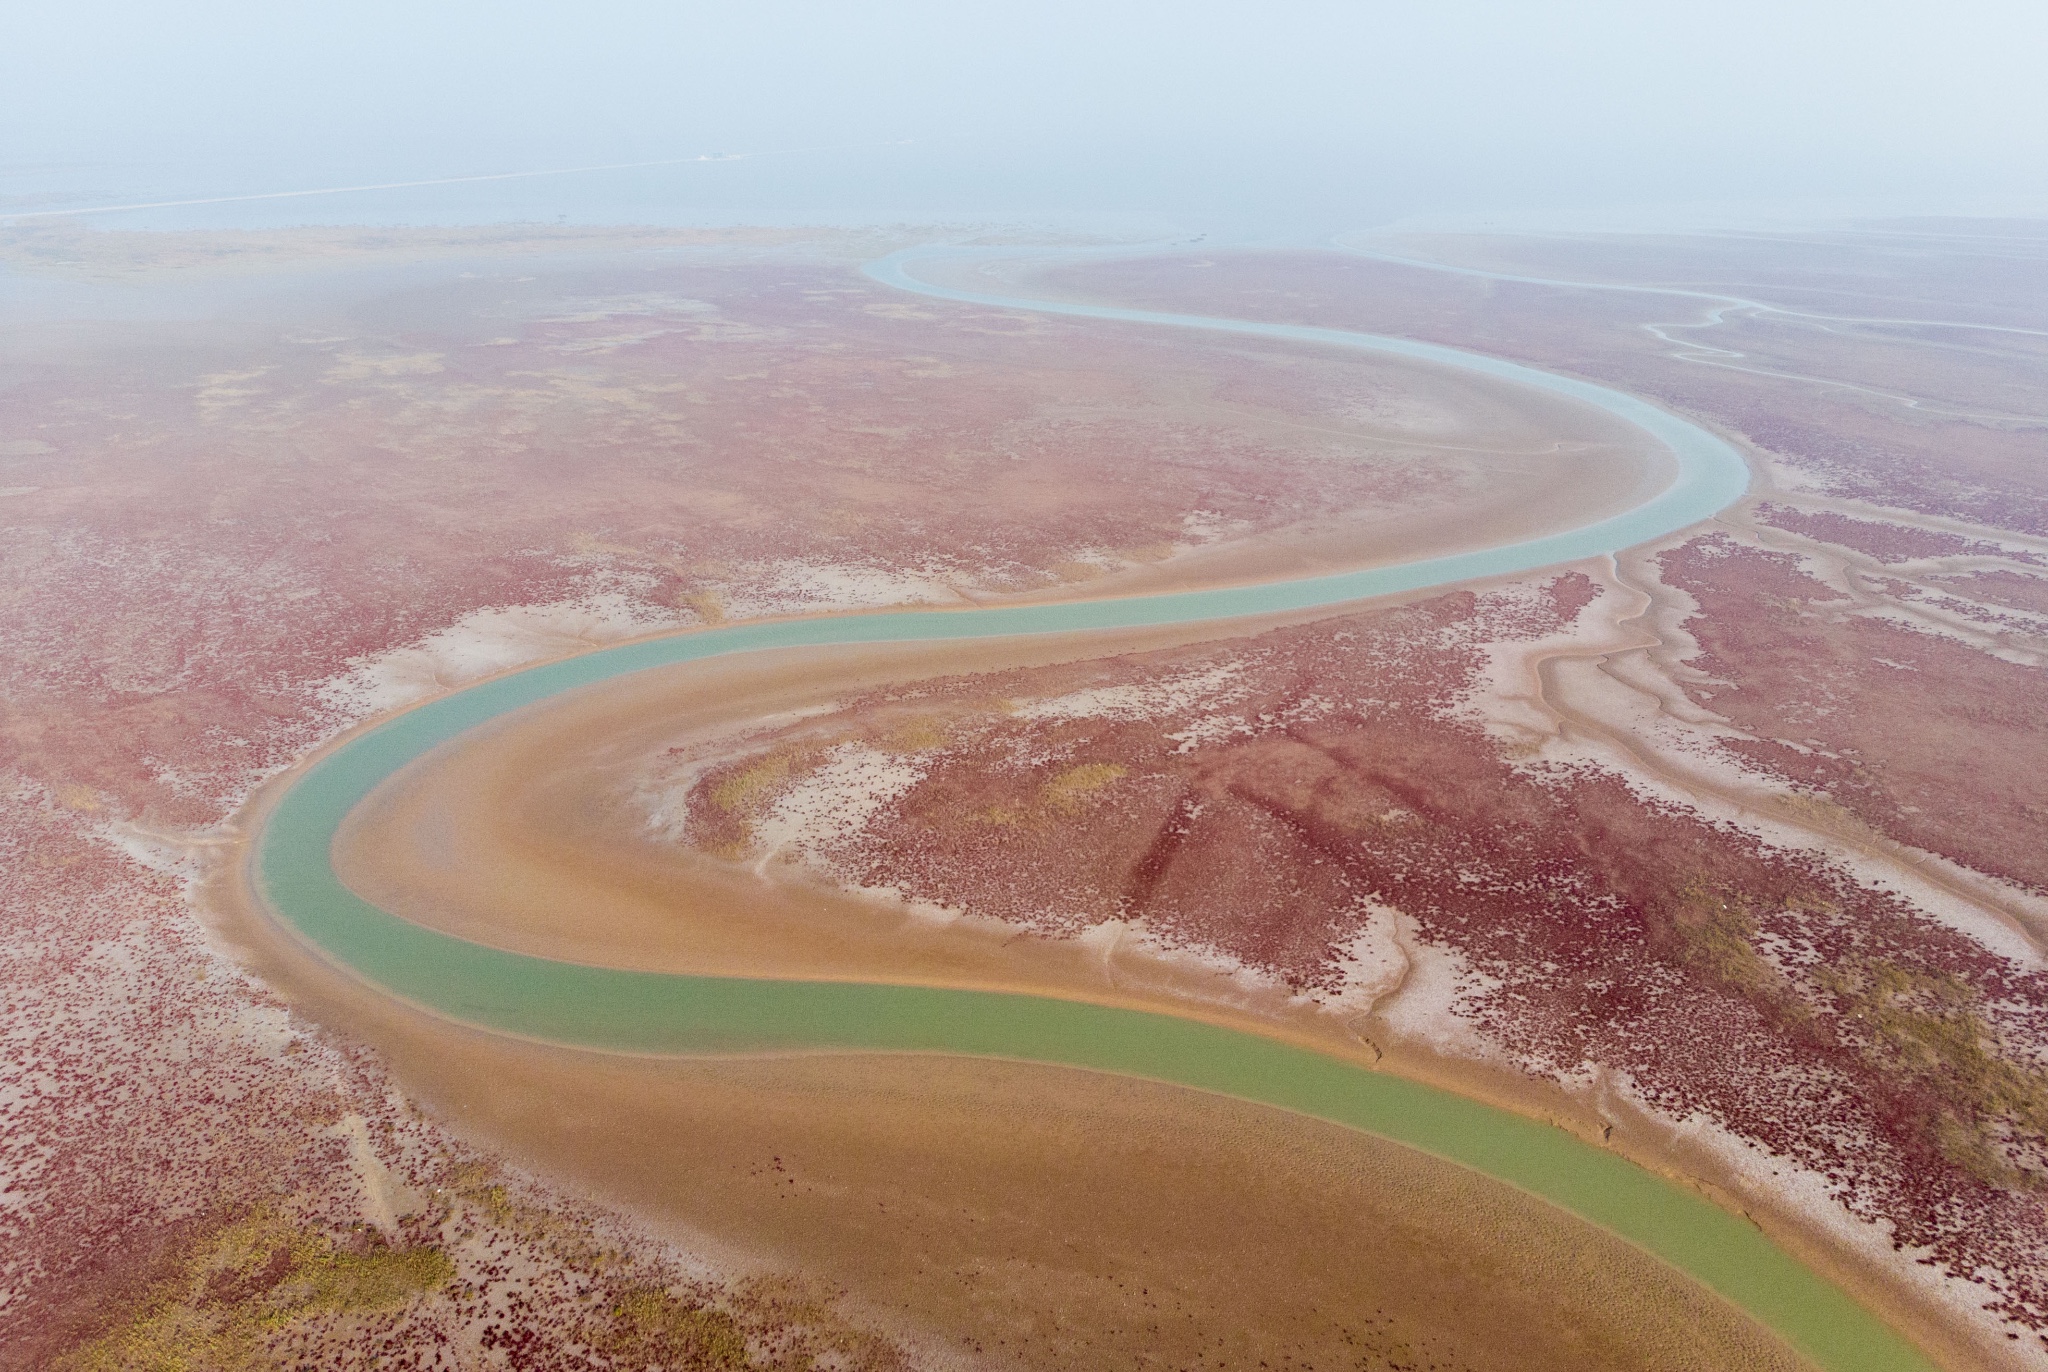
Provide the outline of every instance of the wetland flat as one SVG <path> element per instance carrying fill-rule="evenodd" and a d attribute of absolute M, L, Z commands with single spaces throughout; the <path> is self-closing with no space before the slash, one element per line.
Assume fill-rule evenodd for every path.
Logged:
<path fill-rule="evenodd" d="M 366 1337 L 656 1350 L 681 1327 L 739 1331 L 758 1357 L 864 1366 L 1175 1364 L 1665 1366 L 1873 1365 L 1871 1355 L 1988 1368 L 2039 1360 L 2043 1125 L 2033 714 L 2044 656 L 2028 296 L 1984 299 L 1922 225 L 1921 271 L 1851 232 L 1810 250 L 1753 241 L 1410 238 L 1348 251 L 958 254 L 913 295 L 862 272 L 917 235 L 648 231 L 133 236 L 16 232 L 4 242 L 36 316 L 7 335 L 13 419 L 0 476 L 14 530 L 6 757 L 23 908 L 77 982 L 65 1026 L 26 1033 L 28 1063 L 85 1034 L 127 1091 L 28 1102 L 19 1138 L 57 1138 L 30 1247 L 40 1278 L 0 1318 L 42 1350 L 126 1348 L 164 1319 L 340 1356 Z M 336 758 L 358 770 L 329 821 L 336 887 L 399 916 L 318 951 L 262 910 L 242 878 L 267 829 Z M 300 1283 L 363 1260 L 418 1280 L 394 1307 L 265 1313 L 291 1284 L 205 1297 L 263 1235 L 287 1245 Z M 1724 1227 L 1757 1294 L 1556 1184 L 1583 1166 Z M 1447 1135 L 1408 1135 L 1371 1100 L 1451 1111 Z M 1879 318 L 1856 294 L 1888 271 L 1919 323 Z M 1116 311 L 1281 325 L 1279 334 L 1185 327 Z M 119 1198 L 92 1183 L 134 1156 L 158 1161 Z M 1331 328 L 1406 339 L 1406 357 L 1335 343 Z M 712 640 L 762 652 L 676 662 Z M 1769 291 L 1824 283 L 1802 312 Z"/>

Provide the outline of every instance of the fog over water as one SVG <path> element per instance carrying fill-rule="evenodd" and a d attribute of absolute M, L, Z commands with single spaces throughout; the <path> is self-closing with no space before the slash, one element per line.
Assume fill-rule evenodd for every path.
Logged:
<path fill-rule="evenodd" d="M 0 52 L 0 214 L 736 154 L 734 160 L 95 215 L 85 222 L 110 226 L 550 219 L 692 223 L 1024 219 L 1162 229 L 1318 232 L 1416 217 L 1529 223 L 1569 214 L 1619 222 L 1785 215 L 2038 212 L 2048 200 L 2048 7 L 2029 0 L 1640 3 L 1074 3 L 667 4 L 629 1 L 280 5 L 271 0 L 82 0 L 14 8 Z"/>

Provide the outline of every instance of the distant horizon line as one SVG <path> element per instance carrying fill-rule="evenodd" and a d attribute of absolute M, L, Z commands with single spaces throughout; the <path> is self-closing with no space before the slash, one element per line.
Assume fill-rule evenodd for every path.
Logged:
<path fill-rule="evenodd" d="M 906 139 L 871 144 L 827 145 L 736 153 L 700 154 L 689 157 L 411 180 L 405 181 L 148 202 L 16 212 L 0 212 L 0 222 L 24 219 L 60 217 L 344 194 L 443 185 L 526 179 L 616 170 L 738 161 L 754 158 L 861 147 L 903 146 L 916 140 Z"/>

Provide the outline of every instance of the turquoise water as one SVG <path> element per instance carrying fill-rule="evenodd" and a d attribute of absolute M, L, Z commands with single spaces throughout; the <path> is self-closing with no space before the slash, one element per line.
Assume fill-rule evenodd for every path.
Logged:
<path fill-rule="evenodd" d="M 1243 1032 L 1166 1016 L 1036 997 L 918 987 L 697 977 L 628 971 L 529 957 L 452 937 L 403 920 L 364 901 L 340 883 L 330 860 L 334 835 L 347 814 L 393 772 L 476 725 L 559 692 L 658 666 L 780 647 L 951 639 L 1174 624 L 1320 607 L 1552 565 L 1653 539 L 1708 517 L 1743 493 L 1747 473 L 1737 453 L 1715 435 L 1626 394 L 1515 364 L 1426 344 L 1336 331 L 973 295 L 936 288 L 908 274 L 916 256 L 897 255 L 869 267 L 876 280 L 945 298 L 1145 325 L 1253 335 L 1435 362 L 1591 403 L 1648 431 L 1677 456 L 1678 477 L 1636 510 L 1568 532 L 1491 549 L 1350 573 L 1234 589 L 1052 605 L 878 614 L 744 624 L 630 644 L 510 674 L 417 707 L 353 738 L 314 765 L 280 797 L 257 843 L 258 885 L 279 917 L 333 961 L 395 996 L 470 1024 L 566 1044 L 634 1052 L 691 1053 L 801 1049 L 945 1052 L 1003 1057 L 1139 1075 L 1292 1109 L 1409 1144 L 1518 1186 L 1639 1244 L 1751 1312 L 1824 1367 L 1886 1372 L 1930 1367 L 1917 1352 L 1839 1290 L 1792 1260 L 1743 1219 L 1560 1130 L 1457 1096 Z"/>

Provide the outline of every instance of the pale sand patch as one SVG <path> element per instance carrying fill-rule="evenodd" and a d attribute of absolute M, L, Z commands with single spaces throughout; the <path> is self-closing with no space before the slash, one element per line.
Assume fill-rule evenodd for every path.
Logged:
<path fill-rule="evenodd" d="M 1370 899 L 1362 903 L 1367 917 L 1356 933 L 1341 946 L 1335 963 L 1343 974 L 1339 990 L 1325 999 L 1325 1009 L 1340 1015 L 1368 1015 L 1381 1006 L 1381 1002 L 1400 990 L 1414 965 L 1400 928 L 1401 912 Z"/>
<path fill-rule="evenodd" d="M 345 1139 L 349 1144 L 350 1162 L 361 1197 L 363 1219 L 387 1239 L 398 1237 L 400 1218 L 418 1207 L 418 1198 L 411 1190 L 395 1180 L 386 1166 L 378 1157 L 370 1140 L 367 1122 L 361 1114 L 350 1112 L 333 1126 L 331 1132 Z"/>
<path fill-rule="evenodd" d="M 1485 1038 L 1460 1010 L 1461 1002 L 1499 986 L 1499 982 L 1476 971 L 1457 951 L 1424 941 L 1414 920 L 1395 911 L 1390 935 L 1407 962 L 1406 975 L 1394 993 L 1378 1007 L 1378 1015 L 1395 1038 L 1432 1054 L 1469 1063 L 1489 1064 L 1512 1070 L 1501 1047 Z"/>
<path fill-rule="evenodd" d="M 877 564 L 786 559 L 752 570 L 717 588 L 724 599 L 726 618 L 738 620 L 814 613 L 926 605 L 959 604 L 965 599 L 952 583 L 953 570 L 931 566 L 909 571 Z"/>
<path fill-rule="evenodd" d="M 203 416 L 216 419 L 223 411 L 245 407 L 250 398 L 265 393 L 265 388 L 243 384 L 259 379 L 275 370 L 274 366 L 266 365 L 250 369 L 209 374 L 201 377 L 194 393 L 195 404 Z"/>
<path fill-rule="evenodd" d="M 723 312 L 715 303 L 673 292 L 650 291 L 602 295 L 576 299 L 566 313 L 538 316 L 536 323 L 596 323 L 621 317 L 664 316 L 683 316 L 689 318 L 707 318 L 719 315 Z"/>
<path fill-rule="evenodd" d="M 854 741 L 834 746 L 823 764 L 795 780 L 753 824 L 754 841 L 761 851 L 757 872 L 781 854 L 810 855 L 861 832 L 883 806 L 909 792 L 922 778 L 929 765 L 912 755 L 888 753 Z"/>
<path fill-rule="evenodd" d="M 763 731 L 778 729 L 833 710 L 835 702 L 823 701 L 801 708 L 782 711 L 734 725 L 721 736 L 715 732 L 708 738 L 700 730 L 690 739 L 690 746 L 663 752 L 659 763 L 642 769 L 632 792 L 634 805 L 644 815 L 648 834 L 665 844 L 681 844 L 687 840 L 689 799 L 692 791 L 705 772 L 725 761 L 729 751 Z"/>
<path fill-rule="evenodd" d="M 437 374 L 444 370 L 444 354 L 430 352 L 403 354 L 375 354 L 352 352 L 339 352 L 335 364 L 323 376 L 323 380 L 332 383 L 345 383 L 376 379 L 389 379 Z"/>
<path fill-rule="evenodd" d="M 545 604 L 480 609 L 414 643 L 355 661 L 349 672 L 319 689 L 320 702 L 352 718 L 384 713 L 519 666 L 688 624 L 695 617 L 676 612 L 660 612 L 643 600 L 618 590 Z"/>
<path fill-rule="evenodd" d="M 1541 748 L 1557 734 L 1557 718 L 1542 699 L 1541 665 L 1557 656 L 1597 654 L 1617 646 L 1617 620 L 1639 609 L 1645 598 L 1631 595 L 1615 584 L 1611 559 L 1601 558 L 1574 564 L 1568 569 L 1593 579 L 1599 594 L 1565 626 L 1537 638 L 1506 638 L 1478 644 L 1482 664 L 1465 696 L 1454 709 L 1454 714 L 1479 724 L 1489 735 L 1526 754 Z M 1494 598 L 1517 597 L 1547 617 L 1554 603 L 1543 586 L 1532 584 L 1501 588 L 1491 593 Z M 1639 604 L 1618 611 L 1617 602 L 1631 599 Z"/>
<path fill-rule="evenodd" d="M 1070 945 L 1089 952 L 1098 960 L 1102 985 L 1120 993 L 1139 994 L 1152 987 L 1166 989 L 1183 1004 L 1183 1011 L 1204 1018 L 1203 1009 L 1260 1020 L 1281 1008 L 1309 1023 L 1312 1015 L 1328 1011 L 1323 998 L 1294 993 L 1282 979 L 1216 948 L 1163 937 L 1142 919 L 1110 919 L 1099 922 L 1073 937 L 1048 936 L 1054 946 Z M 1320 1030 L 1340 1038 L 1333 1025 L 1317 1025 Z M 1014 931 L 1013 927 L 990 921 L 998 928 Z"/>
<path fill-rule="evenodd" d="M 1218 511 L 1199 509 L 1184 514 L 1182 524 L 1182 540 L 1176 551 L 1191 551 L 1196 548 L 1244 536 L 1251 532 L 1252 527 L 1249 521 L 1229 519 Z"/>
<path fill-rule="evenodd" d="M 1165 713 L 1182 714 L 1201 707 L 1224 704 L 1242 698 L 1246 689 L 1240 682 L 1248 664 L 1229 660 L 1210 667 L 1189 669 L 1152 681 L 1087 688 L 1057 696 L 1014 703 L 1013 714 L 1023 720 L 1099 718 L 1134 720 L 1153 718 Z"/>

